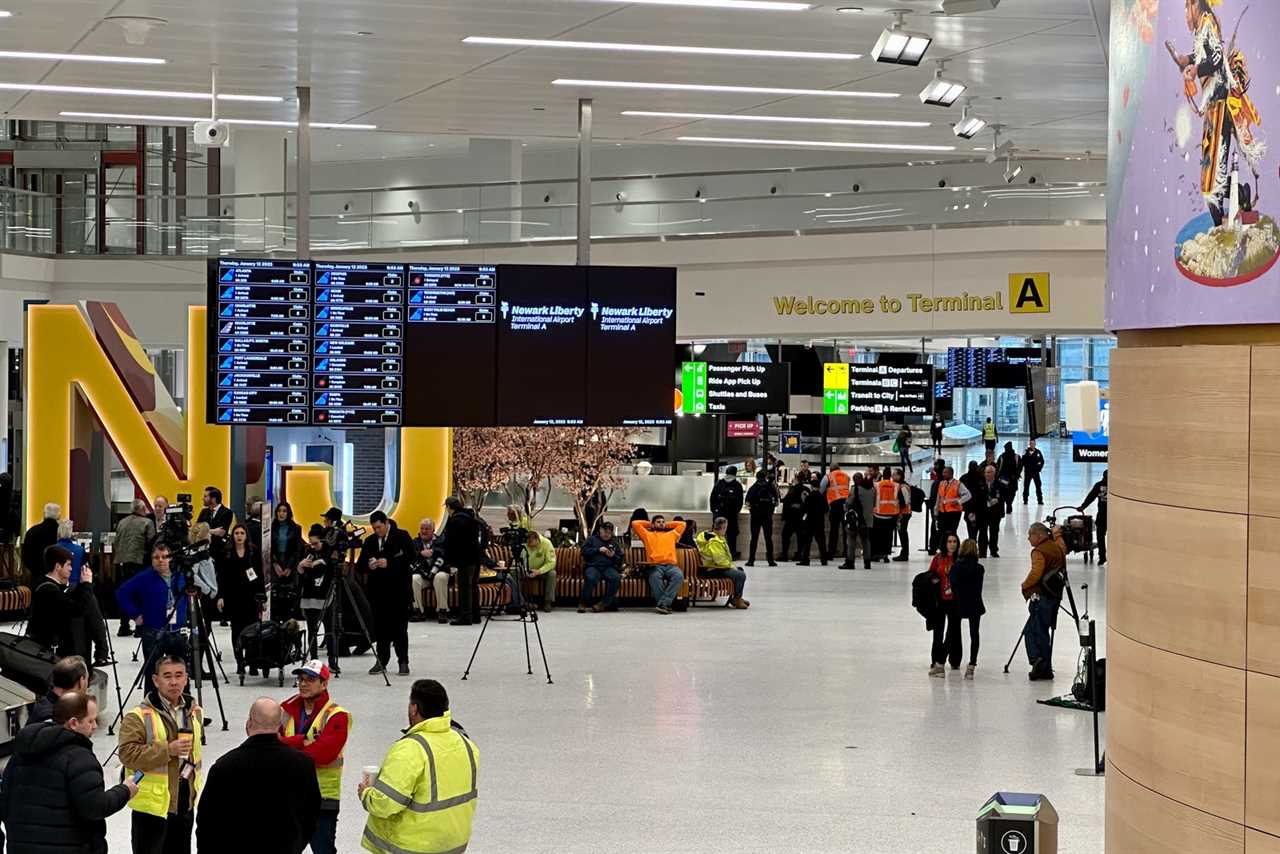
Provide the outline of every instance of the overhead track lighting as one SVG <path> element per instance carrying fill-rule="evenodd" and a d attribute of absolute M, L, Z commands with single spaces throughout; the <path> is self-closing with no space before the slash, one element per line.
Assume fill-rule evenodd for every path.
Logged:
<path fill-rule="evenodd" d="M 878 62 L 898 65 L 919 66 L 932 42 L 932 37 L 921 33 L 904 30 L 906 10 L 892 10 L 896 21 L 884 30 L 871 53 L 872 57 Z"/>
<path fill-rule="evenodd" d="M 212 100 L 212 95 L 208 92 L 172 91 L 104 87 L 0 82 L 0 90 L 27 91 L 60 94 L 76 94 L 196 100 Z M 283 101 L 283 97 L 271 96 L 224 94 L 219 93 L 218 99 L 225 101 L 279 103 Z"/>
<path fill-rule="evenodd" d="M 795 96 L 866 98 L 890 99 L 900 97 L 899 93 L 893 92 L 846 90 L 838 89 L 798 89 L 792 88 L 673 83 L 574 79 L 561 78 L 552 81 L 552 85 L 588 88 L 614 88 L 671 91 L 688 91 Z"/>
<path fill-rule="evenodd" d="M 963 110 L 962 117 L 953 127 L 953 131 L 956 136 L 963 139 L 971 139 L 978 135 L 987 126 L 987 122 L 979 117 L 970 115 L 970 108 L 967 103 Z"/>
<path fill-rule="evenodd" d="M 503 37 L 469 36 L 461 40 L 466 44 L 535 48 L 569 49 L 687 55 L 702 55 L 753 58 L 850 61 L 861 58 L 861 54 L 847 53 L 727 48 L 695 46 L 542 39 L 510 38 Z"/>
<path fill-rule="evenodd" d="M 71 118 L 86 118 L 107 120 L 180 125 L 193 123 L 199 121 L 207 121 L 207 118 L 163 115 L 133 114 L 75 111 L 61 111 L 59 116 Z M 298 126 L 298 121 L 282 120 L 235 119 L 218 118 L 219 122 L 234 125 L 294 128 Z M 318 122 L 310 122 L 309 127 L 313 129 L 367 131 L 376 130 L 378 125 L 368 124 L 353 124 Z"/>
<path fill-rule="evenodd" d="M 1014 146 L 1012 141 L 1001 142 L 1000 137 L 1006 126 L 1001 124 L 991 125 L 993 133 L 993 138 L 992 145 L 986 156 L 985 160 L 989 164 L 993 164 L 1001 157 L 1010 154 L 1013 150 Z"/>
<path fill-rule="evenodd" d="M 939 60 L 934 78 L 920 91 L 919 98 L 923 104 L 950 108 L 967 89 L 966 84 L 943 78 L 945 60 Z"/>
<path fill-rule="evenodd" d="M 1004 179 L 1007 184 L 1012 184 L 1015 179 L 1021 175 L 1024 169 L 1022 164 L 1014 161 L 1011 154 L 1006 161 L 1006 169 L 1004 173 Z"/>
<path fill-rule="evenodd" d="M 145 65 L 161 65 L 166 64 L 167 60 L 159 58 L 80 54 L 6 50 L 0 50 L 0 59 L 36 60 L 64 62 L 102 63 Z"/>

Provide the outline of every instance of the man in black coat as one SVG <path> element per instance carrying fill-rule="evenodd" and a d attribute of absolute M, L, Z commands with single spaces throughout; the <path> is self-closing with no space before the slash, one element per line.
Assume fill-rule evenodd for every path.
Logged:
<path fill-rule="evenodd" d="M 447 520 L 443 530 L 444 547 L 447 565 L 457 569 L 456 580 L 459 606 L 457 617 L 449 624 L 463 626 L 479 622 L 480 614 L 478 582 L 480 566 L 484 558 L 482 542 L 482 524 L 472 509 L 466 507 L 461 500 L 451 496 L 445 503 Z"/>
<path fill-rule="evenodd" d="M 737 478 L 737 466 L 731 465 L 725 468 L 723 477 L 717 481 L 712 490 L 709 501 L 709 509 L 713 518 L 724 517 L 729 522 L 725 537 L 734 561 L 740 557 L 738 545 L 738 519 L 744 504 L 744 488 Z"/>
<path fill-rule="evenodd" d="M 825 495 L 815 486 L 808 489 L 804 499 L 804 521 L 800 531 L 796 562 L 798 566 L 809 566 L 811 544 L 816 542 L 821 563 L 824 566 L 828 565 L 829 556 L 824 535 L 824 526 L 829 510 Z"/>
<path fill-rule="evenodd" d="M 28 723 L 53 721 L 57 701 L 63 696 L 69 693 L 89 693 L 89 670 L 85 661 L 81 656 L 75 655 L 62 658 L 53 666 L 50 678 L 50 687 L 45 696 L 37 698 L 28 716 Z"/>
<path fill-rule="evenodd" d="M 97 727 L 98 705 L 92 695 L 74 692 L 63 694 L 55 707 L 54 721 L 31 724 L 18 733 L 13 754 L 4 775 L 2 807 L 4 823 L 8 833 L 8 854 L 106 854 L 106 818 L 122 809 L 139 788 L 130 780 L 105 790 L 102 767 L 94 754 L 91 738 Z"/>
<path fill-rule="evenodd" d="M 205 523 L 209 525 L 211 536 L 211 552 L 216 555 L 224 555 L 226 539 L 234 522 L 234 514 L 230 509 L 222 505 L 223 494 L 217 487 L 209 486 L 204 489 L 203 496 L 203 508 L 197 516 L 196 523 Z"/>
<path fill-rule="evenodd" d="M 1000 525 L 1005 513 L 1005 490 L 997 478 L 995 467 L 988 465 L 983 472 L 984 477 L 974 498 L 978 511 L 979 530 L 978 535 L 979 557 L 986 558 L 989 552 L 992 558 L 999 558 L 999 541 Z"/>
<path fill-rule="evenodd" d="M 56 652 L 60 658 L 83 652 L 76 649 L 77 628 L 88 611 L 94 596 L 92 571 L 87 563 L 81 567 L 78 583 L 74 588 L 68 587 L 74 559 L 70 551 L 57 545 L 46 548 L 42 560 L 46 576 L 33 581 L 34 589 L 27 629 L 28 636 L 41 645 Z"/>
<path fill-rule="evenodd" d="M 411 537 L 388 518 L 383 511 L 375 511 L 370 518 L 373 532 L 365 538 L 357 566 L 368 573 L 367 589 L 374 616 L 377 659 L 369 674 L 379 674 L 388 663 L 393 643 L 399 666 L 399 675 L 408 675 L 408 618 L 412 599 L 411 564 L 415 553 Z"/>
<path fill-rule="evenodd" d="M 1023 503 L 1027 506 L 1032 482 L 1034 481 L 1038 504 L 1044 505 L 1041 478 L 1041 473 L 1045 465 L 1045 460 L 1041 451 L 1037 448 L 1035 438 L 1029 440 L 1028 446 L 1020 461 L 1020 467 L 1023 478 Z"/>
<path fill-rule="evenodd" d="M 314 764 L 306 754 L 283 744 L 278 735 L 282 714 L 280 703 L 263 697 L 252 705 L 246 725 L 247 740 L 218 759 L 209 772 L 201 793 L 197 815 L 196 838 L 198 854 L 225 854 L 229 852 L 272 852 L 276 854 L 300 854 L 310 842 L 320 810 L 321 798 Z"/>
<path fill-rule="evenodd" d="M 43 555 L 46 548 L 56 544 L 58 538 L 57 533 L 58 521 L 62 511 L 58 504 L 51 503 L 44 506 L 44 519 L 26 531 L 23 537 L 21 548 L 22 563 L 34 580 L 46 572 L 43 566 Z"/>

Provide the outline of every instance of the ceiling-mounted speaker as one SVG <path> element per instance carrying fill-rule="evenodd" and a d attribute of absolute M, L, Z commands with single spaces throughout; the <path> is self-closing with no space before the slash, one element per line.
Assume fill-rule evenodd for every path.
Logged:
<path fill-rule="evenodd" d="M 993 10 L 998 7 L 1000 0 L 942 0 L 941 9 L 944 14 L 949 16 L 962 15 Z"/>

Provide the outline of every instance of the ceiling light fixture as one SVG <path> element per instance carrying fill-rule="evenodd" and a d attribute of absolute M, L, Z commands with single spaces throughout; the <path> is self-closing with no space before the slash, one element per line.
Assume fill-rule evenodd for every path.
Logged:
<path fill-rule="evenodd" d="M 63 111 L 58 114 L 63 117 L 76 118 L 89 118 L 115 121 L 150 122 L 179 125 L 193 123 L 197 121 L 207 121 L 207 118 L 161 115 L 105 113 L 101 112 Z M 235 119 L 219 118 L 220 122 L 236 125 L 297 128 L 297 121 L 279 120 Z M 317 122 L 311 122 L 309 126 L 313 129 L 366 131 L 378 129 L 376 124 L 352 124 Z"/>
<path fill-rule="evenodd" d="M 920 100 L 923 104 L 950 108 L 967 89 L 966 84 L 956 81 L 942 78 L 946 60 L 938 60 L 937 67 L 933 80 L 922 89 L 919 95 Z"/>
<path fill-rule="evenodd" d="M 94 63 L 106 63 L 148 65 L 161 65 L 166 64 L 167 60 L 159 58 L 135 57 L 60 53 L 23 51 L 0 50 L 0 58 L 7 59 L 60 61 Z"/>
<path fill-rule="evenodd" d="M 900 93 L 844 90 L 834 89 L 798 89 L 788 88 L 720 85 L 599 80 L 567 79 L 561 78 L 552 81 L 552 85 L 591 88 L 615 88 L 672 91 L 690 91 L 798 96 L 873 98 L 898 98 Z"/>
<path fill-rule="evenodd" d="M 738 114 L 627 110 L 620 114 L 624 116 L 666 118 L 697 120 L 743 121 L 748 122 L 795 124 L 806 124 L 840 126 L 865 126 L 922 128 L 930 126 L 930 122 L 887 120 L 849 119 L 785 116 L 765 116 Z"/>
<path fill-rule="evenodd" d="M 211 100 L 213 96 L 208 92 L 127 89 L 104 87 L 0 82 L 0 90 L 27 91 L 60 94 L 77 94 L 200 100 Z M 271 96 L 224 94 L 220 93 L 217 100 L 226 101 L 272 103 L 279 103 L 283 101 L 283 97 Z"/>
<path fill-rule="evenodd" d="M 1006 161 L 1006 169 L 1004 173 L 1004 177 L 1006 184 L 1011 184 L 1016 178 L 1022 174 L 1024 168 L 1022 164 L 1014 161 L 1010 154 Z"/>
<path fill-rule="evenodd" d="M 904 30 L 905 16 L 910 10 L 890 10 L 896 19 L 881 35 L 871 53 L 873 59 L 878 62 L 897 65 L 918 66 L 923 59 L 932 41 L 932 37 L 924 34 Z"/>
<path fill-rule="evenodd" d="M 634 5 L 660 5 L 702 8 L 719 8 L 746 11 L 764 11 L 793 12 L 806 11 L 812 8 L 812 4 L 803 2 L 779 2 L 779 0 L 627 0 Z M 610 3 L 617 0 L 605 0 Z"/>
<path fill-rule="evenodd" d="M 963 139 L 971 139 L 978 135 L 987 126 L 987 122 L 979 117 L 970 115 L 970 107 L 967 103 L 963 109 L 961 118 L 953 127 L 953 131 L 956 136 Z"/>
<path fill-rule="evenodd" d="M 13 16 L 13 12 L 6 10 L 0 10 L 0 18 L 8 18 Z"/>
<path fill-rule="evenodd" d="M 462 39 L 464 44 L 538 48 L 548 48 L 695 55 L 726 56 L 756 58 L 851 61 L 861 58 L 862 54 L 846 53 L 729 48 L 631 43 L 536 39 L 477 36 L 469 36 Z"/>
<path fill-rule="evenodd" d="M 954 146 L 883 143 L 844 142 L 834 141 L 773 139 L 722 137 L 680 136 L 676 140 L 685 142 L 800 147 L 817 147 L 841 149 L 874 150 L 907 151 L 935 151 L 939 152 L 954 151 Z"/>

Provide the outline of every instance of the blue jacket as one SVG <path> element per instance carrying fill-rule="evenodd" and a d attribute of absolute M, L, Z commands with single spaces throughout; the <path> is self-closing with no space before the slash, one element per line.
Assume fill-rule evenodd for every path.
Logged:
<path fill-rule="evenodd" d="M 140 614 L 143 618 L 143 627 L 149 629 L 162 629 L 167 625 L 168 609 L 168 599 L 165 580 L 153 567 L 149 567 L 136 574 L 117 589 L 116 596 L 123 615 L 133 618 Z M 183 578 L 178 575 L 172 575 L 169 580 L 174 586 L 174 594 L 177 602 L 176 625 L 181 627 L 186 625 L 187 602 L 183 592 L 185 586 Z"/>
<path fill-rule="evenodd" d="M 602 573 L 609 569 L 621 572 L 623 565 L 625 549 L 620 539 L 616 536 L 607 542 L 597 534 L 591 537 L 581 548 L 585 567 L 593 568 Z M 601 553 L 600 549 L 608 545 L 614 553 L 613 557 Z"/>
<path fill-rule="evenodd" d="M 73 557 L 72 573 L 69 580 L 69 586 L 73 587 L 78 583 L 81 569 L 86 560 L 86 553 L 85 549 L 72 539 L 59 539 L 56 544 L 66 549 L 72 553 Z"/>

